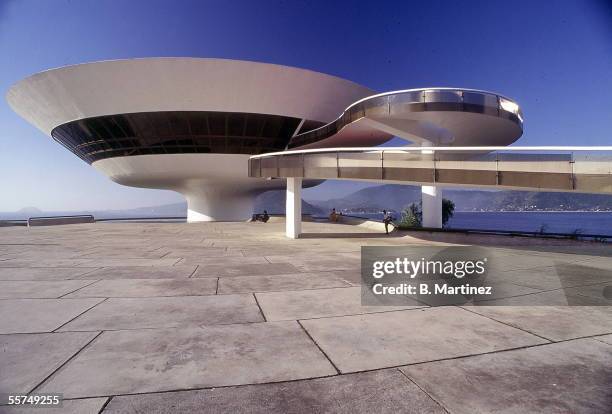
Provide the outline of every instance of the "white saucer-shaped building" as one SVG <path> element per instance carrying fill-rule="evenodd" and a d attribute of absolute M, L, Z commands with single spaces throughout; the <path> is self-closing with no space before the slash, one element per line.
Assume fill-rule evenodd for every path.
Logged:
<path fill-rule="evenodd" d="M 522 118 L 517 103 L 496 94 L 465 89 L 432 88 L 377 95 L 375 91 L 341 78 L 298 68 L 262 63 L 221 59 L 179 58 L 147 58 L 97 62 L 64 67 L 35 74 L 15 84 L 7 93 L 8 104 L 21 116 L 115 182 L 129 186 L 172 190 L 182 193 L 188 201 L 188 221 L 243 220 L 251 217 L 254 198 L 261 192 L 286 186 L 282 179 L 249 178 L 248 156 L 292 149 L 326 147 L 373 147 L 397 136 L 418 145 L 509 145 L 522 135 Z"/>

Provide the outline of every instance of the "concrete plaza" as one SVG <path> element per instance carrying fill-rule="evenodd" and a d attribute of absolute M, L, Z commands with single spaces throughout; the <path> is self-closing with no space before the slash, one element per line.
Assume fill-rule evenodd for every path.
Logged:
<path fill-rule="evenodd" d="M 587 299 L 606 303 L 602 292 L 612 290 L 612 251 L 609 244 L 453 234 L 403 233 L 387 236 L 371 229 L 343 224 L 303 223 L 304 237 L 295 241 L 284 238 L 284 223 L 104 223 L 28 228 L 0 228 L 0 393 L 61 393 L 65 399 L 62 407 L 48 412 L 89 413 L 241 412 L 430 413 L 609 413 L 612 406 L 612 306 L 529 306 L 534 295 L 554 298 L 559 293 L 576 305 Z M 446 244 L 479 245 L 497 259 L 505 285 L 499 300 L 504 306 L 456 306 L 430 307 L 417 303 L 394 307 L 362 306 L 360 298 L 360 246 L 425 246 Z M 0 413 L 43 412 L 47 410 L 0 406 Z"/>

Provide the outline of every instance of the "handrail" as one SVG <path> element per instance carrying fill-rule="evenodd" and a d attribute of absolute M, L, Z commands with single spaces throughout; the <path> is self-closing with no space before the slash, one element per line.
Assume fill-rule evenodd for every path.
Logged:
<path fill-rule="evenodd" d="M 479 89 L 465 88 L 453 87 L 427 87 L 423 88 L 418 88 L 398 90 L 385 92 L 365 97 L 353 103 L 346 108 L 345 112 L 354 106 L 367 100 L 390 95 L 408 93 L 416 92 L 437 91 L 458 91 L 472 93 L 477 93 L 495 96 L 505 99 L 512 102 L 516 103 L 516 100 L 513 99 L 495 92 L 488 91 Z"/>
<path fill-rule="evenodd" d="M 29 217 L 27 220 L 27 225 L 28 227 L 44 225 L 71 224 L 95 223 L 95 219 L 93 215 L 89 214 L 85 215 L 71 215 L 49 216 Z"/>
<path fill-rule="evenodd" d="M 171 216 L 169 217 L 165 217 L 161 216 L 163 217 L 128 217 L 106 218 L 98 219 L 94 220 L 97 222 L 114 221 L 122 221 L 143 220 L 187 220 L 187 216 L 179 216 L 175 217 Z"/>
<path fill-rule="evenodd" d="M 68 215 L 48 216 L 36 216 L 30 217 L 26 220 L 47 219 L 68 218 L 79 218 L 81 217 L 94 218 L 94 216 L 90 214 L 85 214 L 83 215 Z"/>

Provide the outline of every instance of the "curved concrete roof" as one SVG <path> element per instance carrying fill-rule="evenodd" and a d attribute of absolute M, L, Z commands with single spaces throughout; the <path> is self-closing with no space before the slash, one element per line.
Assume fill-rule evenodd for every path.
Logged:
<path fill-rule="evenodd" d="M 38 73 L 24 79 L 11 87 L 7 94 L 9 105 L 20 115 L 47 134 L 55 127 L 74 120 L 98 116 L 140 112 L 169 111 L 210 111 L 273 114 L 326 122 L 331 121 L 348 106 L 360 99 L 372 95 L 374 91 L 350 81 L 333 76 L 299 68 L 247 61 L 204 58 L 145 58 L 137 59 L 105 61 L 68 66 Z"/>

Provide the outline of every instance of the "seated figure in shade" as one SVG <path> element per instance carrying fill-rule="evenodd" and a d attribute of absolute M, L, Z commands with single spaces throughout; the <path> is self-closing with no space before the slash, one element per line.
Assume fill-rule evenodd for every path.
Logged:
<path fill-rule="evenodd" d="M 265 223 L 270 220 L 269 219 L 270 217 L 267 211 L 268 210 L 264 210 L 263 214 L 254 214 L 252 218 L 252 221 L 260 221 L 264 223 Z"/>

